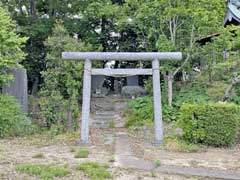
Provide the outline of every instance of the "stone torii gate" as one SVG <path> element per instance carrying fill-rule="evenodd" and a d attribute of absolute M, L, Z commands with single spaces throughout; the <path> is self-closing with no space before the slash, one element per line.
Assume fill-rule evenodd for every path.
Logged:
<path fill-rule="evenodd" d="M 160 144 L 163 139 L 163 134 L 162 111 L 161 97 L 160 78 L 159 61 L 166 60 L 182 60 L 182 53 L 178 52 L 147 52 L 141 53 L 125 52 L 127 53 L 119 52 L 63 52 L 61 57 L 65 60 L 85 60 L 84 68 L 83 91 L 82 113 L 81 132 L 80 144 L 85 144 L 89 143 L 89 122 L 90 110 L 91 88 L 91 75 L 104 75 L 108 76 L 115 75 L 121 76 L 122 75 L 153 75 L 153 85 L 154 107 L 154 115 L 155 137 L 155 143 Z M 139 60 L 152 62 L 152 68 L 146 69 L 96 69 L 92 68 L 92 60 L 97 60 L 104 61 L 108 60 L 127 61 L 134 61 Z"/>

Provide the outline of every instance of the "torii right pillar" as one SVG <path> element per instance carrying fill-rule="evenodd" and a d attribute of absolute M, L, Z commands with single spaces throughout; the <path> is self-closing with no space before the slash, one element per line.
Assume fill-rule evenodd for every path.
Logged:
<path fill-rule="evenodd" d="M 153 87 L 154 105 L 154 117 L 155 139 L 154 144 L 161 144 L 163 140 L 163 129 L 162 112 L 161 94 L 160 78 L 159 61 L 158 59 L 154 59 L 152 62 L 153 76 L 152 75 L 153 81 Z"/>

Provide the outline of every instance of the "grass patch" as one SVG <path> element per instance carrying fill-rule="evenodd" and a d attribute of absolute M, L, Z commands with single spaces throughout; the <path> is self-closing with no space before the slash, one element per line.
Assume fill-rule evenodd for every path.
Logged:
<path fill-rule="evenodd" d="M 89 150 L 86 148 L 81 148 L 76 152 L 74 157 L 77 158 L 87 158 L 89 154 Z"/>
<path fill-rule="evenodd" d="M 160 167 L 161 165 L 161 161 L 159 160 L 155 160 L 155 167 Z"/>
<path fill-rule="evenodd" d="M 44 156 L 44 154 L 42 153 L 38 153 L 34 155 L 33 154 L 32 158 L 43 158 Z"/>
<path fill-rule="evenodd" d="M 112 179 L 112 175 L 108 172 L 106 168 L 108 167 L 99 164 L 95 162 L 86 162 L 88 163 L 84 163 L 77 166 L 77 170 L 79 170 L 83 171 L 89 176 L 90 180 L 101 180 Z"/>
<path fill-rule="evenodd" d="M 112 129 L 115 128 L 115 124 L 114 120 L 110 120 L 108 124 L 108 127 Z"/>
<path fill-rule="evenodd" d="M 72 147 L 70 148 L 70 152 L 73 152 L 71 153 L 76 152 L 76 148 Z"/>
<path fill-rule="evenodd" d="M 176 137 L 169 137 L 165 139 L 164 142 L 163 147 L 164 145 L 164 149 L 172 151 L 181 152 L 190 152 L 188 153 L 194 152 L 198 152 L 204 149 L 203 148 L 203 147 L 197 144 L 188 143 L 185 141 Z"/>
<path fill-rule="evenodd" d="M 52 180 L 56 177 L 63 177 L 69 174 L 70 174 L 70 172 L 67 168 L 58 166 L 50 165 L 44 165 L 38 164 L 40 165 L 34 164 L 25 164 L 21 165 L 18 165 L 16 168 L 16 170 L 32 175 L 35 175 L 39 177 L 40 179 L 45 180 Z"/>

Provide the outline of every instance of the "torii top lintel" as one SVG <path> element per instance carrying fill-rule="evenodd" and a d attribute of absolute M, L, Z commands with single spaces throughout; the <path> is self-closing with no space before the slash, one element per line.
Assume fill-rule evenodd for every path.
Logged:
<path fill-rule="evenodd" d="M 148 61 L 156 59 L 159 60 L 181 60 L 182 58 L 182 53 L 180 52 L 63 52 L 62 54 L 62 58 L 65 60 L 83 60 L 87 59 L 92 60 L 100 60 L 104 61 L 107 60 L 132 61 L 139 60 Z"/>

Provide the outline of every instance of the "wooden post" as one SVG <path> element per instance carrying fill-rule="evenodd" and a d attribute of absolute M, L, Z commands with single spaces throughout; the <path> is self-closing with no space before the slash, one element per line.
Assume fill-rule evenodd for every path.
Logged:
<path fill-rule="evenodd" d="M 152 61 L 153 75 L 153 87 L 154 105 L 154 117 L 155 135 L 155 140 L 154 144 L 161 144 L 163 140 L 163 131 L 162 114 L 162 110 L 161 95 L 160 78 L 159 61 L 160 60 L 156 59 Z"/>
<path fill-rule="evenodd" d="M 88 144 L 89 142 L 89 124 L 90 108 L 91 90 L 91 70 L 92 64 L 91 60 L 87 59 L 85 60 L 84 71 L 83 88 L 83 92 L 82 109 L 82 113 L 81 130 L 81 138 L 78 144 Z"/>

